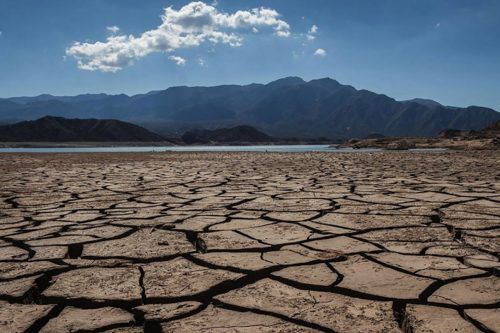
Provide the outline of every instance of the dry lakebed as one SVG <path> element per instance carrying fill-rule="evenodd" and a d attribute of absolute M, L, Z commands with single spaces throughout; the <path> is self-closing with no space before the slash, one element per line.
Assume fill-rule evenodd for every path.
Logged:
<path fill-rule="evenodd" d="M 500 234 L 500 151 L 448 151 L 444 152 L 259 153 L 245 152 L 178 153 L 0 154 L 0 332 L 107 332 L 111 333 L 166 332 L 500 332 L 499 238 Z"/>

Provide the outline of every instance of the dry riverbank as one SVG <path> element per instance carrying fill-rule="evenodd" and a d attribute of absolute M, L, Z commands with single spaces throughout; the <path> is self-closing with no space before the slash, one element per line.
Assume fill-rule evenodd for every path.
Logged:
<path fill-rule="evenodd" d="M 0 332 L 64 332 L 68 331 L 117 332 L 387 332 L 500 331 L 498 262 L 500 215 L 500 151 L 440 152 L 310 153 L 200 153 L 0 154 Z"/>

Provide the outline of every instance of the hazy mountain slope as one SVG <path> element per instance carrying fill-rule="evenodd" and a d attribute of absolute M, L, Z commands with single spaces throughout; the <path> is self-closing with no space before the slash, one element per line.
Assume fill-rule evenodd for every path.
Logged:
<path fill-rule="evenodd" d="M 26 142 L 30 141 L 49 142 L 143 142 L 165 141 L 162 137 L 136 125 L 120 121 L 114 120 L 80 119 L 68 119 L 57 117 L 48 116 L 34 121 L 25 121 L 10 125 L 0 126 L 0 141 L 11 142 Z"/>

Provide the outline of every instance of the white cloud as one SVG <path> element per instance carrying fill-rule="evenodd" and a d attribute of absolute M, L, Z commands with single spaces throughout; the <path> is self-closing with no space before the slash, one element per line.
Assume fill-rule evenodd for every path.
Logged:
<path fill-rule="evenodd" d="M 260 31 L 255 27 L 253 27 L 252 30 L 254 33 L 258 33 Z"/>
<path fill-rule="evenodd" d="M 327 53 L 324 49 L 320 48 L 319 48 L 314 52 L 314 56 L 316 56 L 325 57 Z"/>
<path fill-rule="evenodd" d="M 184 66 L 186 64 L 187 60 L 179 56 L 172 55 L 167 58 L 169 59 L 176 63 L 176 65 L 180 66 Z"/>
<path fill-rule="evenodd" d="M 316 38 L 315 34 L 317 33 L 318 29 L 319 28 L 315 25 L 312 25 L 310 29 L 308 31 L 306 35 L 306 38 L 311 41 L 315 39 Z"/>
<path fill-rule="evenodd" d="M 168 7 L 161 17 L 163 23 L 155 29 L 147 31 L 136 37 L 132 35 L 111 35 L 106 40 L 93 43 L 83 42 L 75 42 L 66 50 L 66 54 L 75 58 L 80 69 L 94 71 L 115 72 L 133 64 L 136 60 L 155 52 L 164 52 L 169 53 L 178 49 L 196 47 L 206 42 L 214 44 L 227 44 L 233 47 L 242 46 L 243 38 L 236 33 L 243 29 L 250 29 L 254 27 L 269 27 L 273 29 L 276 36 L 287 38 L 290 34 L 290 25 L 280 18 L 280 14 L 273 9 L 260 7 L 249 10 L 240 10 L 230 14 L 218 11 L 216 7 L 198 1 L 189 3 L 178 10 Z"/>
<path fill-rule="evenodd" d="M 109 33 L 114 34 L 118 33 L 120 30 L 121 29 L 117 26 L 109 26 L 107 27 L 106 28 L 106 29 Z"/>
<path fill-rule="evenodd" d="M 198 58 L 197 61 L 199 65 L 203 67 L 205 66 L 205 62 L 203 58 Z"/>

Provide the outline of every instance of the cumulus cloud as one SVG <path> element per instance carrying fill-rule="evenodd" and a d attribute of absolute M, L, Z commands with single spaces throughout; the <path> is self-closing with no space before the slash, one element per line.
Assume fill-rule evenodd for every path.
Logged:
<path fill-rule="evenodd" d="M 109 33 L 114 34 L 118 33 L 120 30 L 121 29 L 117 26 L 109 26 L 107 27 L 106 28 L 106 29 Z"/>
<path fill-rule="evenodd" d="M 317 37 L 315 36 L 318 30 L 318 27 L 316 25 L 312 25 L 305 36 L 306 36 L 307 40 L 311 41 L 315 39 Z"/>
<path fill-rule="evenodd" d="M 252 29 L 256 27 L 267 27 L 273 29 L 276 36 L 287 38 L 290 34 L 290 27 L 288 23 L 280 18 L 280 14 L 273 9 L 261 7 L 248 10 L 240 10 L 231 14 L 222 12 L 212 5 L 208 5 L 203 2 L 192 2 L 177 10 L 171 7 L 166 8 L 161 18 L 162 22 L 156 29 L 147 31 L 138 36 L 113 34 L 104 41 L 99 41 L 94 43 L 82 42 L 75 42 L 66 50 L 66 54 L 75 58 L 80 69 L 93 71 L 114 72 L 118 71 L 153 52 L 164 52 L 169 53 L 179 49 L 199 46 L 203 43 L 226 44 L 235 47 L 242 46 L 243 38 L 237 33 L 244 29 Z"/>
<path fill-rule="evenodd" d="M 315 56 L 324 57 L 325 57 L 327 53 L 324 49 L 320 48 L 318 48 L 314 53 Z"/>
<path fill-rule="evenodd" d="M 168 57 L 169 59 L 176 63 L 176 65 L 180 66 L 184 66 L 186 64 L 187 60 L 179 56 L 177 56 L 173 55 Z"/>

